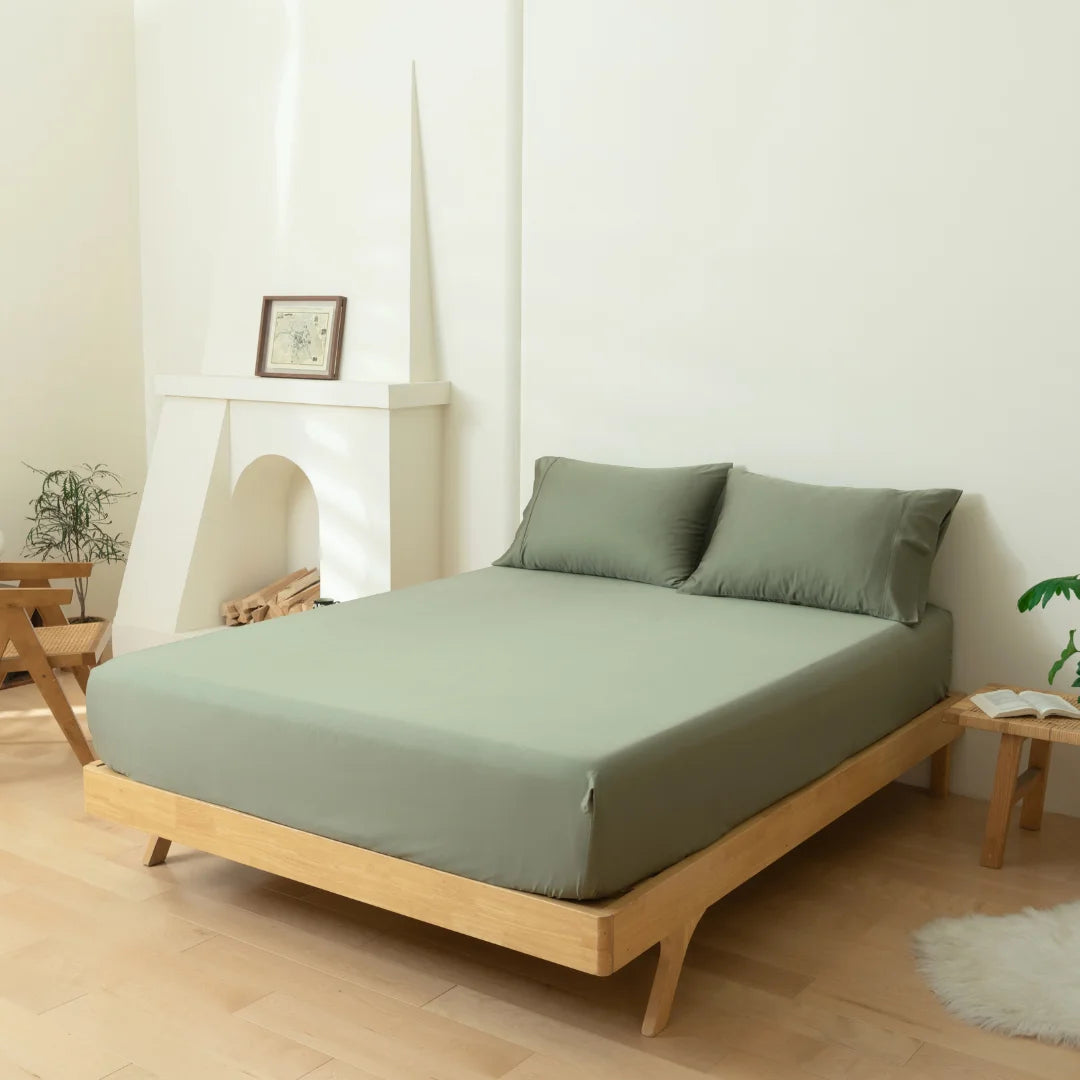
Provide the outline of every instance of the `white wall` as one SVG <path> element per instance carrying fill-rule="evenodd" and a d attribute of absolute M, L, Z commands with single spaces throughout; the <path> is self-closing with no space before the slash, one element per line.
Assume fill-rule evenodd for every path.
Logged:
<path fill-rule="evenodd" d="M 764 472 L 807 481 L 907 487 L 956 486 L 966 489 L 935 573 L 933 597 L 956 613 L 955 686 L 967 689 L 990 679 L 1041 683 L 1080 605 L 1020 617 L 1014 603 L 1022 589 L 1039 578 L 1076 571 L 1080 507 L 1073 491 L 1078 433 L 1071 396 L 1078 359 L 1076 288 L 1080 273 L 1080 145 L 1073 136 L 1080 75 L 1075 59 L 1080 7 L 1064 0 L 1033 5 L 1014 0 L 817 0 L 813 3 L 634 0 L 547 0 L 525 4 L 523 473 L 537 454 L 560 453 L 638 464 L 732 459 Z M 960 748 L 957 783 L 964 792 L 988 793 L 996 741 L 970 734 Z M 1061 753 L 1050 783 L 1049 806 L 1080 814 L 1080 756 Z"/>
<path fill-rule="evenodd" d="M 136 18 L 145 354 L 149 373 L 251 374 L 254 369 L 260 299 L 265 294 L 343 294 L 349 297 L 340 376 L 344 379 L 408 379 L 410 374 L 452 380 L 455 392 L 445 426 L 445 569 L 453 572 L 491 560 L 517 514 L 517 249 L 519 222 L 516 86 L 520 77 L 520 7 L 510 0 L 284 0 L 275 4 L 227 0 L 136 0 Z"/>
<path fill-rule="evenodd" d="M 141 489 L 145 466 L 143 434 L 143 374 L 138 335 L 138 268 L 133 23 L 130 0 L 36 0 L 32 3 L 2 3 L 5 53 L 0 75 L 0 236 L 0 327 L 0 529 L 6 536 L 5 559 L 19 558 L 27 529 L 27 504 L 41 484 L 21 462 L 52 469 L 99 461 L 119 472 L 128 488 Z M 105 617 L 114 613 L 120 567 L 99 567 L 90 583 L 89 610 Z M 118 505 L 115 517 L 123 536 L 131 537 L 137 499 Z"/>

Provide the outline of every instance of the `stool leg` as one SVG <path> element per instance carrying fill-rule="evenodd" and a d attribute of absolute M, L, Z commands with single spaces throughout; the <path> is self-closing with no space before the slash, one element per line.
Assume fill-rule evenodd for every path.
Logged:
<path fill-rule="evenodd" d="M 1024 797 L 1021 811 L 1020 824 L 1025 830 L 1037 831 L 1041 828 L 1052 747 L 1050 740 L 1040 740 L 1032 739 L 1029 755 L 1029 767 L 1039 769 L 1040 776 Z"/>
<path fill-rule="evenodd" d="M 1003 865 L 1007 834 L 1012 808 L 1014 804 L 1019 762 L 1024 741 L 1022 736 L 1003 734 L 1000 743 L 993 794 L 991 799 L 981 860 L 981 866 L 997 869 Z"/>

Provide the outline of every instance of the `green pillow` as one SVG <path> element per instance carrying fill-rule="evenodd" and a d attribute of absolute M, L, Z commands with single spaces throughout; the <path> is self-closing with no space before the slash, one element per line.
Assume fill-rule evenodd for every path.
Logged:
<path fill-rule="evenodd" d="M 701 556 L 731 464 L 718 464 L 671 468 L 637 468 L 591 463 L 560 457 L 542 457 L 536 461 L 533 493 L 510 549 L 493 565 L 625 579 L 671 587 L 679 585 L 692 572 Z"/>
<path fill-rule="evenodd" d="M 723 509 L 712 538 L 699 566 L 681 588 L 684 592 L 789 603 L 871 615 L 909 624 L 917 623 L 925 610 L 932 564 L 961 491 L 950 489 L 913 491 L 809 485 L 763 476 L 741 468 L 732 470 L 726 486 Z"/>

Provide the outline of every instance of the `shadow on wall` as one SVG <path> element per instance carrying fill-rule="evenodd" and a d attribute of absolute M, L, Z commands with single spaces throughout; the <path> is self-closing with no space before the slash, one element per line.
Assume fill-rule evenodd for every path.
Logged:
<path fill-rule="evenodd" d="M 1034 582 L 1029 572 L 1005 542 L 983 496 L 974 494 L 961 497 L 935 567 L 932 595 L 953 612 L 955 622 L 954 689 L 969 691 L 990 681 L 1011 681 L 1043 686 L 1051 658 L 1060 651 L 1061 632 L 1054 620 L 1019 614 L 1016 604 L 1018 597 Z"/>

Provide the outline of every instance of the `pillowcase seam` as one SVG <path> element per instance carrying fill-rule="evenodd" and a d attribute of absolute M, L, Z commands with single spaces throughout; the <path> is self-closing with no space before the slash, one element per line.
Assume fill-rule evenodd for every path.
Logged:
<path fill-rule="evenodd" d="M 883 578 L 881 594 L 878 611 L 878 617 L 892 618 L 892 616 L 883 614 L 890 608 L 897 614 L 904 614 L 898 611 L 895 603 L 888 605 L 887 600 L 890 595 L 894 577 L 899 548 L 902 542 L 903 528 L 908 515 L 913 494 L 909 492 L 905 493 L 900 505 L 900 511 L 894 525 L 890 556 L 887 571 Z"/>
<path fill-rule="evenodd" d="M 553 466 L 561 458 L 553 457 L 544 470 L 536 485 L 528 515 L 523 523 L 522 538 L 519 553 L 519 560 L 521 567 L 525 569 L 525 555 L 529 529 L 532 518 L 540 501 L 540 497 L 544 483 Z"/>

